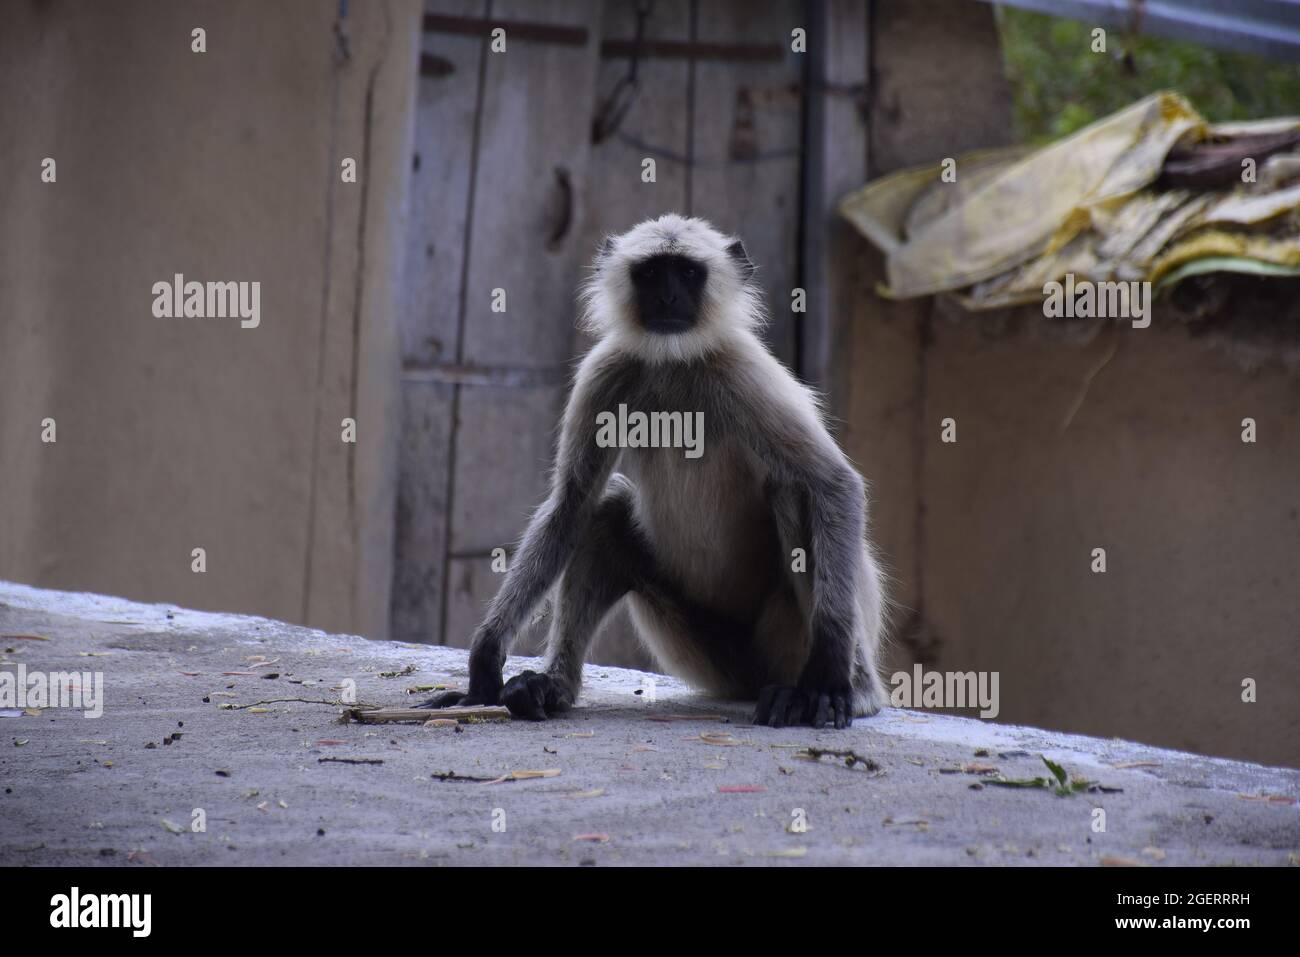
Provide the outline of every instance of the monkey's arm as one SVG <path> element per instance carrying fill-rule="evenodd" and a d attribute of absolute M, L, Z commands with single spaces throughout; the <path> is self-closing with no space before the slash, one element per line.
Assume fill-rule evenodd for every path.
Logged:
<path fill-rule="evenodd" d="M 851 719 L 852 680 L 856 641 L 854 626 L 858 605 L 856 591 L 859 586 L 865 531 L 865 488 L 862 478 L 848 465 L 832 465 L 824 472 L 804 476 L 812 564 L 813 582 L 810 621 L 811 647 L 797 687 L 807 695 L 817 694 L 815 726 L 830 718 L 838 728 Z"/>
<path fill-rule="evenodd" d="M 596 442 L 596 413 L 611 408 L 617 379 L 616 371 L 602 364 L 592 355 L 580 369 L 565 414 L 549 496 L 532 516 L 503 583 L 471 642 L 469 693 L 453 702 L 445 696 L 430 703 L 440 707 L 455 703 L 496 704 L 503 688 L 502 673 L 508 647 L 516 631 L 557 579 L 568 562 L 575 545 L 590 522 L 619 450 L 599 447 Z"/>
<path fill-rule="evenodd" d="M 811 640 L 808 657 L 795 689 L 773 689 L 761 698 L 755 719 L 761 723 L 847 726 L 853 715 L 853 679 L 857 637 L 855 629 L 866 529 L 866 494 L 862 478 L 835 445 L 807 395 L 790 380 L 791 389 L 774 390 L 775 400 L 740 405 L 757 410 L 750 425 L 753 446 L 767 463 L 778 524 L 783 526 L 783 544 L 807 548 L 812 585 L 805 606 Z"/>

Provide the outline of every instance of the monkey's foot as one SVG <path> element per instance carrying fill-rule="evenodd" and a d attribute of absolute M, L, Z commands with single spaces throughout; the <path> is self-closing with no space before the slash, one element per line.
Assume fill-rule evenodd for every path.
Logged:
<path fill-rule="evenodd" d="M 513 716 L 538 721 L 544 720 L 550 715 L 567 708 L 569 704 L 568 698 L 560 684 L 547 674 L 525 671 L 506 681 L 502 694 L 502 703 L 506 705 Z"/>
<path fill-rule="evenodd" d="M 853 720 L 852 691 L 829 690 L 823 691 L 815 690 L 807 691 L 796 687 L 769 685 L 761 690 L 753 720 L 754 724 L 777 728 L 804 724 L 818 729 L 829 724 L 838 730 L 847 727 Z"/>
<path fill-rule="evenodd" d="M 437 709 L 460 706 L 465 707 L 475 707 L 501 704 L 500 700 L 485 700 L 482 696 L 460 691 L 443 691 L 412 707 L 419 709 Z"/>

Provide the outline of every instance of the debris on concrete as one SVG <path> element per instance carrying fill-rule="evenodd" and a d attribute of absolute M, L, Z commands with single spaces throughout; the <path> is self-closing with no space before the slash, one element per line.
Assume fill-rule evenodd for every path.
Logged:
<path fill-rule="evenodd" d="M 940 714 L 890 710 L 840 731 L 750 726 L 751 705 L 706 699 L 670 677 L 589 665 L 579 708 L 547 722 L 337 723 L 352 708 L 408 708 L 426 693 L 385 676 L 417 667 L 423 684 L 465 685 L 465 651 L 341 636 L 254 617 L 210 613 L 0 583 L 0 671 L 103 677 L 102 717 L 63 707 L 6 708 L 0 729 L 0 865 L 370 864 L 803 864 L 1000 864 L 1105 866 L 1278 865 L 1300 860 L 1300 772 Z M 537 665 L 533 659 L 511 659 L 508 673 Z M 1041 778 L 1047 786 L 987 786 Z M 286 685 L 284 694 L 266 693 L 271 681 Z"/>

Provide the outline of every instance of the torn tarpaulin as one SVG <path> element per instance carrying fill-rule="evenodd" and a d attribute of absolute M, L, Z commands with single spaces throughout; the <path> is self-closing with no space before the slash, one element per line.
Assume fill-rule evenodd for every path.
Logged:
<path fill-rule="evenodd" d="M 841 203 L 840 212 L 887 255 L 887 281 L 881 294 L 900 299 L 943 292 L 955 293 L 968 309 L 986 309 L 1043 300 L 1045 286 L 1071 277 L 1096 283 L 1150 281 L 1158 288 L 1207 271 L 1244 272 L 1263 276 L 1300 275 L 1300 118 L 1208 125 L 1180 95 L 1165 91 L 1146 98 L 1066 138 L 1036 151 L 1017 148 L 968 154 L 941 164 L 894 173 L 852 193 Z M 1239 160 L 1240 170 L 1232 186 L 1171 186 L 1189 169 L 1213 168 L 1220 183 L 1226 155 Z M 1257 146 L 1260 156 L 1232 156 L 1232 144 Z M 1166 162 L 1175 164 L 1173 177 L 1167 175 Z"/>

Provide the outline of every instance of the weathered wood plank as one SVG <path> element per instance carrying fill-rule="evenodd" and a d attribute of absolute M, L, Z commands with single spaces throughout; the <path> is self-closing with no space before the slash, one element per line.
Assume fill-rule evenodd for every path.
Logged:
<path fill-rule="evenodd" d="M 791 291 L 797 284 L 802 131 L 801 84 L 805 55 L 791 52 L 791 30 L 806 26 L 803 2 L 784 0 L 759 5 L 738 0 L 699 4 L 695 39 L 706 42 L 777 43 L 785 54 L 781 63 L 742 63 L 701 60 L 695 62 L 693 144 L 695 161 L 690 188 L 691 212 L 712 221 L 718 228 L 740 235 L 758 268 L 773 319 L 765 335 L 776 356 L 791 365 L 795 355 L 795 323 L 791 308 Z"/>
<path fill-rule="evenodd" d="M 588 261 L 605 235 L 622 232 L 641 221 L 670 212 L 688 212 L 687 194 L 688 168 L 682 161 L 689 149 L 688 104 L 690 67 L 685 59 L 649 57 L 638 61 L 638 93 L 615 133 L 592 147 L 583 225 L 583 254 Z M 589 660 L 607 664 L 649 669 L 652 660 L 635 636 L 627 613 L 620 608 L 607 619 L 594 638 Z M 690 37 L 690 0 L 658 0 L 645 26 L 645 40 L 687 42 Z M 601 40 L 630 40 L 636 36 L 636 0 L 611 0 L 603 5 Z M 597 84 L 597 101 L 603 101 L 627 74 L 631 62 L 626 56 L 602 59 Z M 519 647 L 541 649 L 548 629 L 545 623 L 533 627 L 519 642 Z M 648 157 L 656 159 L 656 182 L 642 183 L 642 161 Z M 584 352 L 591 344 L 579 334 L 577 351 Z"/>
<path fill-rule="evenodd" d="M 689 94 L 689 65 L 685 59 L 642 58 L 637 65 L 638 86 L 636 95 L 616 131 L 592 147 L 583 227 L 584 255 L 591 258 L 604 235 L 621 232 L 640 221 L 670 212 L 687 212 L 687 167 L 680 160 L 688 151 L 687 101 Z M 646 23 L 645 40 L 688 41 L 690 32 L 689 0 L 660 0 Z M 636 35 L 636 0 L 618 0 L 606 3 L 601 27 L 602 39 L 631 39 Z M 604 102 L 629 71 L 630 61 L 626 56 L 602 59 L 597 84 L 598 102 Z M 656 159 L 656 182 L 642 183 L 642 161 L 647 158 Z"/>
<path fill-rule="evenodd" d="M 411 708 L 394 708 L 366 710 L 356 708 L 345 711 L 343 717 L 344 722 L 354 722 L 366 724 L 400 723 L 423 723 L 433 720 L 451 720 L 462 722 L 473 720 L 511 720 L 509 709 L 504 706 L 466 706 L 433 709 Z"/>
<path fill-rule="evenodd" d="M 448 582 L 445 644 L 455 647 L 468 647 L 473 633 L 482 620 L 489 602 L 495 595 L 503 579 L 503 573 L 494 571 L 491 558 L 486 556 L 464 556 L 452 555 L 448 563 Z M 549 620 L 540 618 L 544 608 L 540 605 L 532 619 L 519 630 L 510 653 L 521 655 L 540 655 L 544 649 Z"/>
<path fill-rule="evenodd" d="M 464 324 L 463 361 L 532 367 L 564 365 L 569 360 L 575 295 L 584 256 L 578 225 L 585 188 L 590 123 L 599 48 L 593 33 L 584 47 L 511 39 L 507 33 L 505 52 L 489 53 L 485 72 L 474 205 L 470 226 L 469 265 Z M 543 6 L 521 0 L 494 2 L 491 16 L 583 27 L 598 21 L 594 0 L 563 0 Z M 505 291 L 505 311 L 493 311 L 495 289 Z"/>
<path fill-rule="evenodd" d="M 510 546 L 520 537 L 531 513 L 548 493 L 548 471 L 553 456 L 556 428 L 563 409 L 565 389 L 563 385 L 535 388 L 462 387 L 458 414 L 457 451 L 453 476 L 454 501 L 450 553 L 489 553 L 493 548 Z"/>
<path fill-rule="evenodd" d="M 415 135 L 400 328 L 404 365 L 422 366 L 455 360 L 474 146 L 473 132 L 480 77 L 480 61 L 486 54 L 483 39 L 424 32 L 421 49 L 424 55 L 434 57 L 452 71 L 438 76 L 423 75 L 418 79 Z M 464 16 L 484 16 L 487 8 L 486 0 L 427 0 L 424 12 Z"/>
<path fill-rule="evenodd" d="M 807 139 L 804 174 L 805 194 L 803 256 L 807 311 L 800 326 L 801 377 L 827 394 L 832 421 L 838 421 L 844 407 L 844 392 L 851 373 L 850 350 L 845 347 L 855 306 L 864 290 L 859 285 L 862 240 L 836 210 L 841 197 L 867 181 L 866 85 L 868 78 L 868 20 L 866 5 L 857 0 L 830 0 L 826 3 L 810 4 L 809 45 L 810 88 L 807 95 Z"/>
<path fill-rule="evenodd" d="M 468 648 L 474 630 L 482 620 L 488 603 L 496 593 L 503 579 L 501 574 L 492 571 L 490 557 L 451 557 L 448 561 L 446 631 L 443 643 L 453 647 Z M 511 651 L 518 652 L 518 644 Z"/>
<path fill-rule="evenodd" d="M 462 347 L 457 358 L 460 363 L 560 371 L 569 365 L 573 340 L 574 297 L 584 256 L 579 225 L 586 188 L 589 128 L 597 67 L 598 36 L 590 30 L 586 46 L 559 45 L 510 37 L 507 30 L 505 52 L 488 54 L 481 97 L 475 195 L 468 233 L 468 260 Z M 487 557 L 493 548 L 514 546 L 532 511 L 545 495 L 556 426 L 563 403 L 564 385 L 522 388 L 460 386 L 454 456 L 444 641 L 463 644 L 481 617 L 483 605 L 501 584 Z M 491 17 L 588 28 L 598 20 L 595 0 L 566 0 L 541 6 L 521 0 L 507 0 L 492 4 Z M 505 311 L 492 310 L 494 289 L 505 291 Z"/>
<path fill-rule="evenodd" d="M 441 75 L 419 77 L 406 240 L 406 254 L 399 320 L 403 369 L 424 369 L 455 361 L 459 342 L 460 312 L 474 142 L 474 125 L 485 44 L 479 39 L 424 33 L 420 50 L 444 64 Z M 442 638 L 447 525 L 450 508 L 450 460 L 455 402 L 454 387 L 408 377 L 402 381 L 401 412 L 390 624 L 392 638 L 438 643 Z M 485 15 L 487 0 L 427 0 L 424 12 L 466 16 Z"/>
<path fill-rule="evenodd" d="M 446 526 L 449 507 L 447 456 L 451 439 L 452 386 L 428 382 L 404 381 L 402 385 L 401 439 L 399 449 L 399 484 L 395 523 L 394 581 L 391 602 L 391 638 L 404 641 L 439 642 L 442 629 L 443 578 L 445 571 Z"/>

